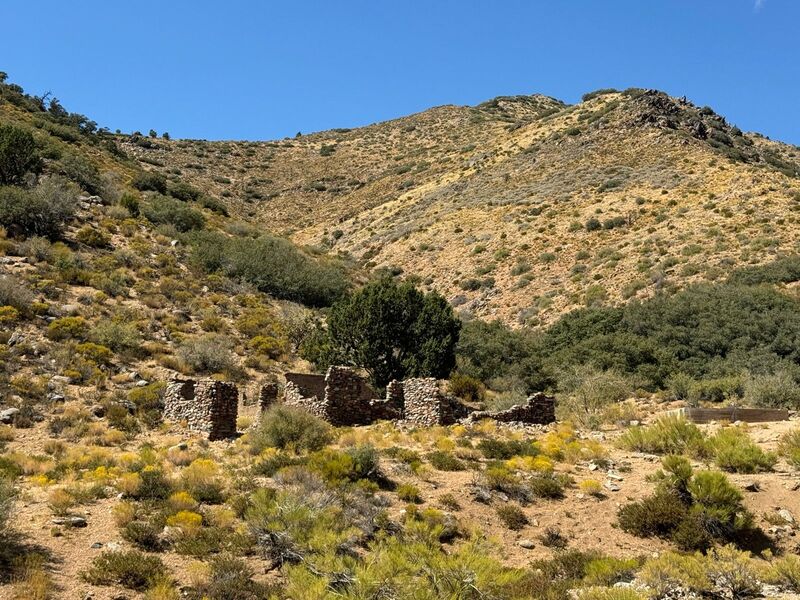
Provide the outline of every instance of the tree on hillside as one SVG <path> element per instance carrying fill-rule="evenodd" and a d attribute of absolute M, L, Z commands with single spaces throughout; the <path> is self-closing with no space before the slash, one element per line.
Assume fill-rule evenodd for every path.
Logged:
<path fill-rule="evenodd" d="M 409 283 L 397 283 L 389 278 L 367 284 L 359 290 L 339 300 L 332 306 L 325 329 L 320 329 L 304 343 L 303 354 L 320 368 L 335 364 L 344 364 L 365 369 L 375 387 L 382 388 L 393 379 L 420 376 L 447 377 L 455 366 L 455 347 L 458 341 L 461 325 L 452 308 L 442 296 L 434 292 L 425 294 Z"/>
<path fill-rule="evenodd" d="M 0 185 L 17 185 L 23 182 L 23 178 L 27 173 L 38 169 L 40 161 L 33 136 L 27 130 L 11 125 L 0 125 Z"/>

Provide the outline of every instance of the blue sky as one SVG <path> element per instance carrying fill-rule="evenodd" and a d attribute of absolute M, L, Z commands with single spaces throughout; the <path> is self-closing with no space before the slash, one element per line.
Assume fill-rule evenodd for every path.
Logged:
<path fill-rule="evenodd" d="M 575 103 L 583 93 L 599 88 L 653 87 L 709 105 L 742 128 L 800 145 L 800 47 L 798 43 L 800 0 L 499 0 L 313 1 L 177 0 L 99 1 L 3 0 L 0 4 L 0 69 L 31 93 L 53 92 L 70 111 L 82 112 L 110 129 L 170 131 L 171 136 L 212 139 L 269 139 L 336 127 L 353 127 L 400 116 L 442 104 L 474 104 L 498 95 L 541 93 Z"/>

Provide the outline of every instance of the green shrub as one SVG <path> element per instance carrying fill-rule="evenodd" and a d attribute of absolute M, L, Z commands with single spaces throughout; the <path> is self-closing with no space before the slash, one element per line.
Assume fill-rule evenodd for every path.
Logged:
<path fill-rule="evenodd" d="M 106 551 L 94 559 L 90 568 L 81 575 L 88 582 L 94 585 L 120 585 L 126 588 L 140 591 L 151 587 L 155 581 L 166 574 L 167 570 L 160 558 L 145 554 L 137 550 L 128 551 Z"/>
<path fill-rule="evenodd" d="M 41 163 L 34 139 L 30 132 L 25 129 L 9 124 L 0 124 L 0 185 L 17 185 L 23 183 L 25 175 L 39 170 Z"/>
<path fill-rule="evenodd" d="M 496 514 L 506 528 L 516 531 L 524 528 L 529 522 L 524 512 L 518 506 L 511 504 L 506 504 L 496 508 Z"/>
<path fill-rule="evenodd" d="M 419 489 L 412 484 L 402 484 L 396 487 L 396 491 L 398 498 L 406 502 L 417 503 L 422 503 L 422 498 Z"/>
<path fill-rule="evenodd" d="M 751 406 L 772 407 L 782 407 L 795 410 L 800 408 L 800 386 L 790 372 L 786 370 L 778 370 L 773 373 L 761 375 L 752 375 L 745 380 L 744 391 L 744 397 L 747 404 Z"/>
<path fill-rule="evenodd" d="M 697 426 L 681 416 L 675 415 L 664 415 L 656 420 L 653 424 L 645 427 L 637 426 L 628 428 L 620 438 L 621 445 L 629 450 L 659 454 L 680 454 L 687 453 L 693 455 L 703 454 L 705 450 L 705 442 L 703 434 Z"/>
<path fill-rule="evenodd" d="M 146 171 L 136 175 L 132 182 L 133 187 L 141 191 L 153 191 L 162 194 L 167 194 L 167 181 L 165 176 L 159 173 L 150 171 Z"/>
<path fill-rule="evenodd" d="M 99 321 L 92 329 L 89 336 L 95 343 L 100 344 L 109 348 L 116 352 L 132 352 L 139 348 L 141 341 L 141 336 L 135 324 L 129 322 L 125 322 L 118 318 L 113 319 L 104 319 Z"/>
<path fill-rule="evenodd" d="M 564 490 L 567 484 L 567 477 L 554 474 L 542 474 L 533 476 L 528 483 L 534 496 L 540 498 L 559 499 L 564 497 Z"/>
<path fill-rule="evenodd" d="M 161 527 L 152 522 L 134 520 L 122 527 L 120 532 L 123 539 L 132 543 L 138 548 L 148 551 L 158 551 L 161 547 L 161 541 L 159 536 L 162 530 Z"/>
<path fill-rule="evenodd" d="M 477 402 L 482 401 L 485 395 L 485 389 L 483 383 L 475 377 L 458 373 L 453 373 L 450 378 L 449 383 L 449 389 L 452 394 L 468 402 Z"/>
<path fill-rule="evenodd" d="M 132 193 L 128 192 L 123 194 L 119 201 L 120 206 L 126 209 L 132 217 L 138 217 L 140 213 L 140 201 L 138 196 Z"/>
<path fill-rule="evenodd" d="M 148 201 L 142 209 L 142 214 L 151 222 L 158 225 L 163 224 L 173 225 L 178 232 L 185 232 L 202 229 L 205 224 L 205 218 L 202 213 L 192 208 L 183 202 L 166 196 L 155 196 Z"/>
<path fill-rule="evenodd" d="M 81 340 L 86 338 L 88 334 L 88 326 L 84 317 L 62 317 L 54 320 L 49 323 L 46 334 L 49 339 L 58 341 L 68 339 L 72 339 Z"/>
<path fill-rule="evenodd" d="M 66 222 L 73 217 L 76 207 L 76 200 L 74 192 L 62 182 L 49 177 L 32 190 L 13 187 L 0 187 L 0 224 L 13 234 L 34 235 L 53 239 L 60 235 Z"/>
<path fill-rule="evenodd" d="M 2 462 L 0 464 L 0 543 L 9 532 L 8 523 L 12 511 L 15 495 L 15 491 L 12 479 L 3 468 Z"/>
<path fill-rule="evenodd" d="M 202 193 L 201 191 L 187 183 L 180 181 L 182 182 L 168 183 L 167 188 L 169 195 L 177 199 L 185 202 L 192 201 L 196 201 L 201 197 Z"/>
<path fill-rule="evenodd" d="M 380 478 L 379 457 L 377 451 L 369 444 L 349 448 L 344 452 L 328 449 L 313 454 L 309 459 L 308 463 L 309 469 L 316 471 L 327 481 L 334 484 L 340 484 L 345 481 L 356 482 L 360 480 L 376 480 Z"/>
<path fill-rule="evenodd" d="M 232 342 L 226 335 L 210 333 L 186 339 L 177 347 L 176 355 L 196 372 L 203 373 L 210 373 L 223 372 L 234 368 L 237 363 L 236 357 L 231 350 Z"/>
<path fill-rule="evenodd" d="M 719 431 L 710 442 L 713 449 L 716 464 L 723 470 L 740 473 L 757 473 L 771 470 L 776 461 L 776 456 L 771 453 L 766 453 L 750 439 L 747 433 L 743 428 L 735 427 L 728 427 Z"/>
<path fill-rule="evenodd" d="M 478 443 L 477 448 L 486 458 L 498 460 L 506 460 L 518 456 L 535 456 L 539 454 L 539 450 L 533 442 L 522 440 L 507 440 L 491 438 L 484 438 Z"/>
<path fill-rule="evenodd" d="M 76 345 L 75 350 L 81 355 L 87 359 L 99 364 L 107 365 L 111 363 L 114 357 L 114 353 L 108 348 L 104 346 L 90 342 L 80 344 Z"/>
<path fill-rule="evenodd" d="M 780 438 L 779 447 L 780 454 L 792 465 L 797 469 L 800 469 L 800 429 L 796 429 L 786 433 Z"/>
<path fill-rule="evenodd" d="M 10 306 L 16 309 L 19 313 L 26 314 L 30 314 L 35 297 L 26 284 L 20 279 L 11 275 L 2 275 L 0 278 L 0 306 Z"/>
<path fill-rule="evenodd" d="M 800 592 L 800 557 L 795 554 L 787 554 L 772 561 L 765 571 L 764 577 L 767 582 L 776 585 L 793 592 Z"/>
<path fill-rule="evenodd" d="M 81 243 L 94 248 L 104 248 L 110 246 L 110 236 L 98 229 L 96 229 L 88 225 L 86 225 L 79 230 L 76 234 L 76 240 Z"/>
<path fill-rule="evenodd" d="M 252 569 L 244 560 L 228 554 L 223 554 L 212 558 L 209 562 L 209 572 L 206 580 L 197 590 L 203 598 L 226 600 L 262 600 L 273 597 L 271 588 L 253 580 L 254 573 Z"/>
<path fill-rule="evenodd" d="M 58 165 L 60 173 L 70 180 L 78 184 L 83 190 L 92 195 L 102 195 L 105 190 L 102 178 L 99 172 L 93 163 L 79 155 L 71 153 L 66 153 L 59 161 Z"/>
<path fill-rule="evenodd" d="M 218 232 L 195 232 L 189 237 L 193 261 L 206 272 L 221 272 L 233 279 L 251 284 L 261 291 L 278 298 L 292 300 L 312 306 L 327 306 L 342 295 L 349 285 L 343 265 L 335 260 L 310 257 L 287 240 L 266 235 L 255 238 L 230 238 Z"/>
<path fill-rule="evenodd" d="M 617 516 L 620 528 L 624 531 L 640 537 L 665 537 L 670 535 L 686 517 L 687 509 L 684 503 L 674 494 L 667 492 L 661 492 L 642 500 L 622 506 L 619 510 Z"/>
<path fill-rule="evenodd" d="M 442 451 L 435 451 L 428 454 L 426 457 L 429 463 L 438 470 L 443 471 L 461 471 L 465 469 L 464 464 L 450 452 Z"/>
<path fill-rule="evenodd" d="M 297 450 L 315 451 L 321 449 L 332 440 L 332 434 L 330 426 L 322 420 L 301 409 L 280 405 L 276 405 L 271 407 L 263 414 L 257 427 L 248 434 L 251 452 L 257 454 L 269 447 L 284 449 L 291 448 Z"/>

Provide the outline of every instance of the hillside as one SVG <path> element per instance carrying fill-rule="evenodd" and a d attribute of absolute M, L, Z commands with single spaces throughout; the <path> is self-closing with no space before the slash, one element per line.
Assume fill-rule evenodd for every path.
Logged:
<path fill-rule="evenodd" d="M 440 107 L 395 121 L 271 142 L 205 142 L 111 133 L 52 99 L 32 97 L 0 75 L 0 600 L 676 600 L 800 597 L 800 562 L 796 538 L 800 513 L 800 326 L 797 149 L 734 129 L 712 112 L 652 91 L 602 92 L 573 107 L 542 96 L 499 98 L 476 107 Z M 427 428 L 403 419 L 335 428 L 311 412 L 284 404 L 260 412 L 256 397 L 264 382 L 281 385 L 286 371 L 322 370 L 341 355 L 331 349 L 339 337 L 388 341 L 388 351 L 351 364 L 368 373 L 376 363 L 450 379 L 427 382 L 475 408 L 500 409 L 523 403 L 534 390 L 554 393 L 557 422 L 544 425 L 465 421 Z M 239 413 L 233 437 L 213 441 L 164 409 L 166 381 L 173 379 L 221 379 Z M 790 409 L 787 420 L 754 424 L 719 422 L 699 426 L 665 411 L 698 404 Z M 445 293 L 423 295 L 407 282 Z"/>
<path fill-rule="evenodd" d="M 719 279 L 738 266 L 761 263 L 798 249 L 797 209 L 800 201 L 800 150 L 741 131 L 711 110 L 650 90 L 590 93 L 582 103 L 570 106 L 542 96 L 502 97 L 474 107 L 443 106 L 403 118 L 358 129 L 327 131 L 274 142 L 152 141 L 152 149 L 126 143 L 125 150 L 148 167 L 181 177 L 223 198 L 238 216 L 291 236 L 297 242 L 353 257 L 368 269 L 383 268 L 413 276 L 442 293 L 462 310 L 484 318 L 500 318 L 510 324 L 547 324 L 576 307 L 652 296 L 657 289 Z"/>

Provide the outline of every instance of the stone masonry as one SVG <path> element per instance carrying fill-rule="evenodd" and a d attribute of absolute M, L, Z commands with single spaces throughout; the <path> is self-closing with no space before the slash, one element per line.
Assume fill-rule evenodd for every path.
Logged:
<path fill-rule="evenodd" d="M 239 395 L 236 384 L 211 380 L 173 380 L 167 386 L 164 398 L 164 418 L 177 423 L 185 423 L 189 430 L 206 432 L 209 440 L 214 440 L 235 437 Z"/>
<path fill-rule="evenodd" d="M 540 392 L 528 397 L 526 404 L 522 405 L 515 405 L 506 410 L 494 412 L 490 411 L 476 411 L 471 413 L 467 419 L 471 422 L 476 422 L 483 419 L 491 419 L 500 422 L 519 422 L 531 424 L 547 424 L 555 422 L 555 399 Z"/>
<path fill-rule="evenodd" d="M 287 373 L 284 391 L 284 404 L 305 410 L 337 426 L 365 425 L 380 420 L 403 420 L 412 425 L 422 426 L 449 425 L 466 418 L 473 422 L 487 417 L 502 422 L 520 422 L 538 424 L 545 424 L 555 421 L 554 399 L 543 394 L 536 394 L 530 397 L 525 405 L 516 405 L 507 410 L 498 412 L 482 411 L 476 412 L 442 390 L 442 383 L 433 378 L 413 378 L 402 381 L 392 381 L 387 385 L 385 397 L 377 400 L 373 391 L 356 371 L 349 367 L 331 366 L 325 376 Z"/>
<path fill-rule="evenodd" d="M 259 390 L 258 399 L 259 407 L 262 412 L 266 410 L 277 401 L 279 393 L 279 387 L 277 382 L 267 382 L 262 385 Z"/>

